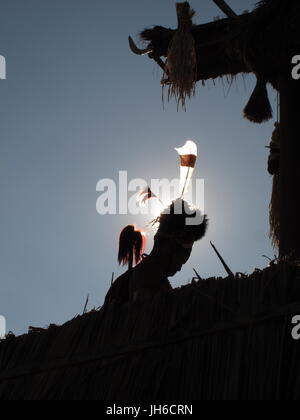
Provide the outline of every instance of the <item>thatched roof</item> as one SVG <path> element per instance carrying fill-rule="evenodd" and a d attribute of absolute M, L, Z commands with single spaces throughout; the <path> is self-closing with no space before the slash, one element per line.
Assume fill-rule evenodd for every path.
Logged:
<path fill-rule="evenodd" d="M 192 31 L 196 42 L 197 64 L 197 80 L 206 80 L 228 75 L 234 76 L 240 73 L 259 73 L 276 88 L 278 80 L 279 71 L 290 62 L 293 55 L 299 54 L 300 38 L 300 4 L 298 0 L 265 0 L 258 3 L 253 12 L 244 14 L 235 19 L 228 18 L 201 25 L 194 25 Z M 141 34 L 142 40 L 146 41 L 150 47 L 154 47 L 155 55 L 167 57 L 169 47 L 176 30 L 158 26 L 144 30 Z M 201 9 L 197 12 L 201 13 Z"/>
<path fill-rule="evenodd" d="M 290 339 L 292 313 L 300 314 L 299 266 L 292 264 L 282 263 L 262 271 L 257 271 L 249 277 L 215 279 L 194 283 L 145 303 L 126 304 L 122 306 L 112 305 L 76 318 L 60 327 L 52 326 L 47 330 L 18 337 L 9 337 L 0 344 L 0 399 L 70 399 L 180 401 L 196 399 L 269 399 L 300 398 L 299 364 L 300 347 Z"/>

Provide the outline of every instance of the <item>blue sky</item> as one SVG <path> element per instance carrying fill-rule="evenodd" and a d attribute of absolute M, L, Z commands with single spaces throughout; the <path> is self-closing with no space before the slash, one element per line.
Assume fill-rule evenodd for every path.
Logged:
<path fill-rule="evenodd" d="M 187 112 L 178 112 L 174 101 L 162 108 L 160 80 L 162 72 L 146 57 L 136 57 L 129 52 L 127 40 L 129 34 L 136 38 L 140 30 L 155 24 L 176 27 L 175 1 L 139 0 L 102 2 L 98 0 L 0 0 L 0 53 L 7 59 L 7 81 L 0 81 L 0 178 L 1 196 L 0 219 L 1 226 L 0 247 L 0 314 L 6 316 L 8 328 L 18 334 L 26 331 L 29 325 L 45 326 L 51 323 L 62 323 L 82 312 L 86 296 L 90 294 L 90 307 L 100 306 L 109 287 L 112 273 L 121 273 L 116 262 L 118 233 L 128 223 L 144 224 L 144 220 L 128 216 L 100 216 L 96 211 L 96 183 L 103 178 L 118 179 L 118 170 L 128 170 L 129 178 L 178 177 L 178 162 L 173 149 L 191 137 L 197 141 L 200 153 L 199 162 L 195 176 L 205 179 L 206 209 L 210 219 L 210 227 L 207 237 L 196 246 L 190 262 L 172 282 L 173 286 L 185 285 L 193 276 L 193 266 L 204 277 L 224 275 L 223 269 L 210 248 L 209 241 L 214 241 L 234 271 L 250 272 L 267 264 L 261 254 L 274 255 L 268 236 L 268 208 L 271 191 L 271 179 L 266 170 L 268 153 L 265 147 L 269 142 L 274 121 L 260 126 L 254 125 L 243 119 L 242 111 L 256 83 L 253 77 L 239 77 L 230 88 L 225 80 L 197 87 L 197 97 L 187 103 Z M 211 0 L 191 1 L 197 12 L 196 23 L 206 23 L 221 13 Z M 237 13 L 251 8 L 256 2 L 245 0 L 230 0 L 230 4 Z M 275 108 L 275 93 L 270 89 L 270 97 Z"/>

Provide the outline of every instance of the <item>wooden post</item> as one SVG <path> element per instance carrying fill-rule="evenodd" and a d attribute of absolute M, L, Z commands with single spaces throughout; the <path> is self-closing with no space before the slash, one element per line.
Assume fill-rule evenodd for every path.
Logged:
<path fill-rule="evenodd" d="M 213 0 L 216 5 L 222 10 L 225 15 L 226 15 L 230 18 L 237 19 L 238 17 L 238 16 L 230 7 L 224 0 Z"/>
<path fill-rule="evenodd" d="M 300 196 L 299 192 L 300 186 L 300 80 L 294 80 L 292 76 L 292 63 L 280 79 L 281 113 L 281 149 L 280 172 L 280 199 L 281 203 L 280 208 L 280 257 L 284 257 L 291 256 L 295 258 L 300 258 Z"/>

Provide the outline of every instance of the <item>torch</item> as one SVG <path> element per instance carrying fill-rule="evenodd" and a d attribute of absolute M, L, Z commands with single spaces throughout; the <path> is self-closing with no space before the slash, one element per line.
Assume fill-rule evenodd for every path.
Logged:
<path fill-rule="evenodd" d="M 178 153 L 180 157 L 180 197 L 183 198 L 187 194 L 190 184 L 194 171 L 197 159 L 197 146 L 194 141 L 188 140 L 184 146 L 180 148 L 175 149 Z"/>

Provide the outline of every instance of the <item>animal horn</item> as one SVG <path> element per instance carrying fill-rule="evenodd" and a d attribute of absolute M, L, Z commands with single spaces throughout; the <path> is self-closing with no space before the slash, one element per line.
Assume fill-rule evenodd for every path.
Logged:
<path fill-rule="evenodd" d="M 129 36 L 129 45 L 132 52 L 137 55 L 145 55 L 150 53 L 153 52 L 153 48 L 147 47 L 149 48 L 143 49 L 139 49 L 132 38 L 132 37 Z"/>

